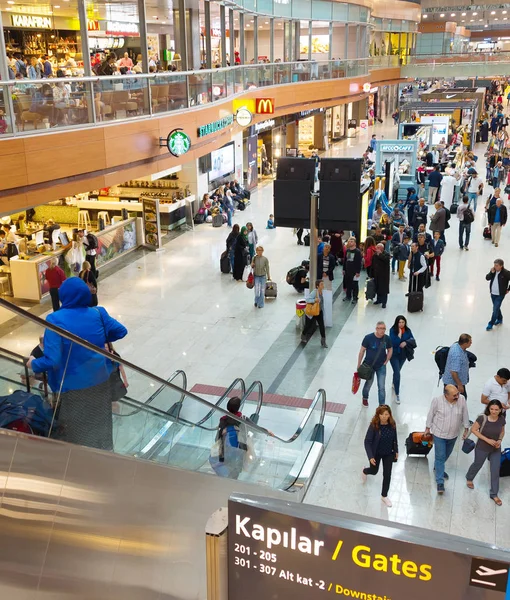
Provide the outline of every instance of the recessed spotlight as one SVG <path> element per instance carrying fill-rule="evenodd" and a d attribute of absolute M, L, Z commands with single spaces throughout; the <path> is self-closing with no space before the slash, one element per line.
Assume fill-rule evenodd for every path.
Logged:
<path fill-rule="evenodd" d="M 466 21 L 463 19 L 460 21 L 463 23 Z"/>
<path fill-rule="evenodd" d="M 488 24 L 485 24 L 484 27 L 487 28 L 488 26 Z"/>
<path fill-rule="evenodd" d="M 489 14 L 494 15 L 497 13 L 495 11 L 490 11 L 492 12 Z"/>
<path fill-rule="evenodd" d="M 59 9 L 60 7 L 60 5 L 55 5 L 54 7 L 55 9 Z"/>
<path fill-rule="evenodd" d="M 154 16 L 151 18 L 158 19 L 158 16 Z"/>
<path fill-rule="evenodd" d="M 440 16 L 442 18 L 446 15 L 443 13 L 441 13 Z"/>
<path fill-rule="evenodd" d="M 8 0 L 7 3 L 8 4 L 13 5 L 16 3 L 12 0 Z"/>
<path fill-rule="evenodd" d="M 470 19 L 470 22 L 474 22 L 474 19 Z"/>
<path fill-rule="evenodd" d="M 477 16 L 478 13 L 476 12 L 471 13 L 474 15 L 472 16 Z"/>
<path fill-rule="evenodd" d="M 166 22 L 161 22 L 161 24 L 166 24 Z"/>
<path fill-rule="evenodd" d="M 503 20 L 508 20 L 508 18 L 506 17 L 504 17 Z"/>
<path fill-rule="evenodd" d="M 264 27 L 261 25 L 258 27 L 261 29 Z"/>
<path fill-rule="evenodd" d="M 451 17 L 455 17 L 456 13 L 451 13 L 450 17 L 451 15 Z"/>
<path fill-rule="evenodd" d="M 466 16 L 466 14 L 464 11 L 461 16 Z"/>
<path fill-rule="evenodd" d="M 496 18 L 495 17 L 494 21 L 498 21 L 500 19 Z"/>
<path fill-rule="evenodd" d="M 266 20 L 265 24 L 269 24 L 268 20 L 267 22 Z"/>
<path fill-rule="evenodd" d="M 479 22 L 482 22 L 483 21 L 482 17 L 480 20 L 479 18 Z"/>
<path fill-rule="evenodd" d="M 425 19 L 428 18 L 428 15 L 424 14 L 426 15 L 423 15 L 424 20 Z"/>
<path fill-rule="evenodd" d="M 248 27 L 251 25 L 248 23 L 244 25 L 247 27 Z"/>
<path fill-rule="evenodd" d="M 507 14 L 507 12 L 508 11 L 504 10 L 503 9 L 502 14 Z"/>

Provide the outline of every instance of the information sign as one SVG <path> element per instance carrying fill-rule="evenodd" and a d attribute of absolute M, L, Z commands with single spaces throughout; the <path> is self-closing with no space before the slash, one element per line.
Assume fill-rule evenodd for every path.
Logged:
<path fill-rule="evenodd" d="M 156 251 L 161 249 L 161 232 L 159 206 L 159 200 L 141 197 L 142 202 L 144 235 L 144 245 L 148 248 Z"/>

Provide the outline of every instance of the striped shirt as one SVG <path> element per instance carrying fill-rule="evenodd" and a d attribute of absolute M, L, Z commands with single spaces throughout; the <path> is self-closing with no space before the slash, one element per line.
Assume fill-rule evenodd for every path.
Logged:
<path fill-rule="evenodd" d="M 444 374 L 442 379 L 444 384 L 451 384 L 456 385 L 456 382 L 451 374 L 451 371 L 456 372 L 463 386 L 469 382 L 469 358 L 467 352 L 456 342 L 451 346 L 449 350 Z"/>
<path fill-rule="evenodd" d="M 427 416 L 426 425 L 434 436 L 445 439 L 453 439 L 458 436 L 461 425 L 465 428 L 470 427 L 467 405 L 465 397 L 461 394 L 456 402 L 450 403 L 443 394 L 433 399 Z"/>

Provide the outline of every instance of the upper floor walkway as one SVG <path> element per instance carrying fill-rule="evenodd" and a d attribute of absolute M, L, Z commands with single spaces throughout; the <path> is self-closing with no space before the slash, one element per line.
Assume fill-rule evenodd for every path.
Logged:
<path fill-rule="evenodd" d="M 510 76 L 510 52 L 499 52 L 481 53 L 474 52 L 441 54 L 428 56 L 418 55 L 410 58 L 407 64 L 402 65 L 401 71 L 402 77 L 415 78 L 426 78 L 430 77 L 447 78 L 456 78 Z"/>

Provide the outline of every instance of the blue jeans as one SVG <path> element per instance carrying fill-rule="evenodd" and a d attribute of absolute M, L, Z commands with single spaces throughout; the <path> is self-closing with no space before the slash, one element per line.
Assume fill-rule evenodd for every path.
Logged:
<path fill-rule="evenodd" d="M 464 223 L 462 220 L 459 224 L 459 247 L 461 248 L 469 246 L 471 227 L 471 223 Z M 464 239 L 464 231 L 465 233 L 465 242 Z"/>
<path fill-rule="evenodd" d="M 436 484 L 444 484 L 444 476 L 445 464 L 453 451 L 457 438 L 449 439 L 440 438 L 436 436 L 433 436 L 435 451 L 435 461 L 434 466 L 435 470 Z"/>
<path fill-rule="evenodd" d="M 233 211 L 227 208 L 226 210 L 227 216 L 227 223 L 228 227 L 232 227 L 232 217 Z"/>
<path fill-rule="evenodd" d="M 375 370 L 374 374 L 371 379 L 367 380 L 364 385 L 362 392 L 362 397 L 368 400 L 370 390 L 374 381 L 376 375 L 377 378 L 378 394 L 378 399 L 379 405 L 385 404 L 385 389 L 386 369 L 386 365 L 382 365 L 379 369 Z"/>
<path fill-rule="evenodd" d="M 255 276 L 254 279 L 255 304 L 260 308 L 264 307 L 265 292 L 266 282 L 266 275 L 262 276 Z"/>
<path fill-rule="evenodd" d="M 491 325 L 495 325 L 496 321 L 501 322 L 503 321 L 503 316 L 501 310 L 501 306 L 503 301 L 505 297 L 504 295 L 497 295 L 491 294 L 491 298 L 493 305 L 493 310 L 490 322 Z"/>
<path fill-rule="evenodd" d="M 390 360 L 391 365 L 393 370 L 393 384 L 395 389 L 395 393 L 399 396 L 400 388 L 401 370 L 406 360 L 405 354 L 403 353 L 403 349 L 401 349 L 401 354 L 393 354 Z"/>
<path fill-rule="evenodd" d="M 229 257 L 231 268 L 232 274 L 234 270 L 235 251 L 235 250 L 233 247 L 229 252 Z"/>
<path fill-rule="evenodd" d="M 476 212 L 477 204 L 478 192 L 468 192 L 469 204 L 470 206 L 472 202 L 473 203 L 473 207 L 475 213 Z"/>
<path fill-rule="evenodd" d="M 391 269 L 393 273 L 394 272 L 396 268 L 398 261 L 398 259 L 394 257 L 392 257 L 391 265 Z"/>

